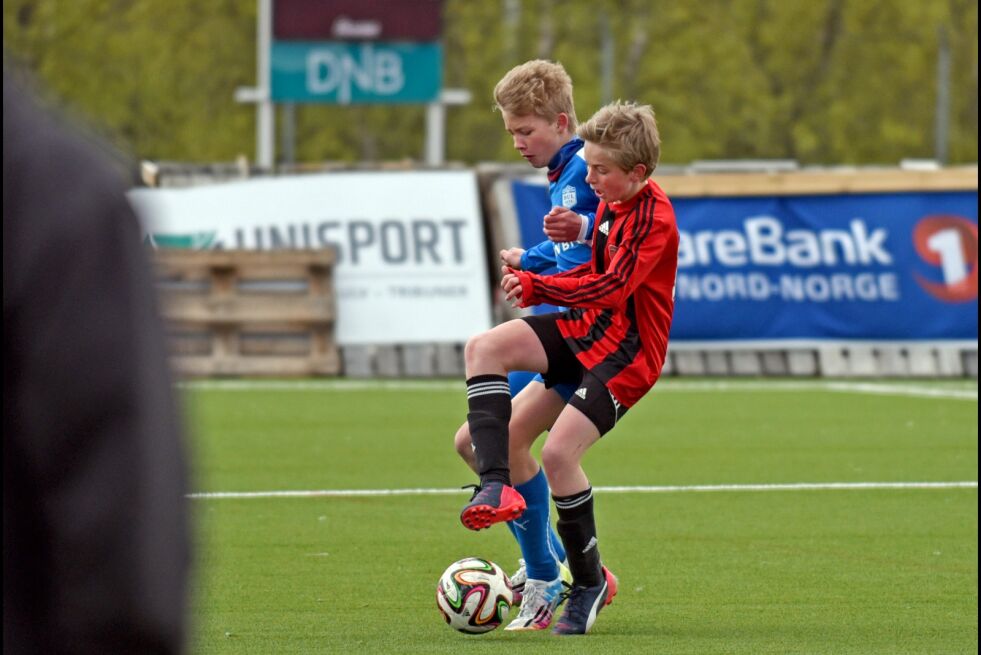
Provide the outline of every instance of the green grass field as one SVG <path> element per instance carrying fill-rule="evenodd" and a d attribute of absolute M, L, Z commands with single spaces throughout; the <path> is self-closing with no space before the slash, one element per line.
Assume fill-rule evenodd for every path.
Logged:
<path fill-rule="evenodd" d="M 978 427 L 977 382 L 919 382 L 837 385 L 816 381 L 704 381 L 665 379 L 587 457 L 584 465 L 595 487 L 642 486 L 646 491 L 597 490 L 597 518 L 604 561 L 621 579 L 621 592 L 585 637 L 559 638 L 546 633 L 463 635 L 446 627 L 433 601 L 437 577 L 448 564 L 468 554 L 491 558 L 511 573 L 517 566 L 518 549 L 504 526 L 474 534 L 460 526 L 457 515 L 469 494 L 455 488 L 475 480 L 452 450 L 452 435 L 467 412 L 462 382 L 396 383 L 307 382 L 201 384 L 184 386 L 193 468 L 196 573 L 192 601 L 191 653 L 572 653 L 647 654 L 976 653 L 978 649 Z M 800 483 L 906 483 L 971 482 L 967 487 L 797 488 L 740 489 L 738 485 L 792 485 Z M 209 496 L 217 492 L 249 492 L 435 489 L 399 495 Z M 697 485 L 733 485 L 730 489 L 696 490 Z"/>

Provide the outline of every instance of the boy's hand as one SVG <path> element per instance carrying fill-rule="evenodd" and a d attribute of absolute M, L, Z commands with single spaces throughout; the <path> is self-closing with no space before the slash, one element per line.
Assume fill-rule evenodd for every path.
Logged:
<path fill-rule="evenodd" d="M 554 242 L 573 242 L 580 239 L 584 221 L 583 217 L 564 207 L 555 206 L 544 218 L 543 230 L 548 239 Z"/>
<path fill-rule="evenodd" d="M 521 266 L 521 258 L 525 250 L 521 248 L 514 247 L 512 248 L 500 251 L 500 256 L 502 263 L 502 272 L 507 273 L 508 268 L 520 270 Z"/>
<path fill-rule="evenodd" d="M 519 279 L 513 269 L 505 268 L 505 273 L 500 284 L 505 293 L 505 300 L 511 303 L 512 308 L 521 308 L 521 303 L 522 287 Z"/>

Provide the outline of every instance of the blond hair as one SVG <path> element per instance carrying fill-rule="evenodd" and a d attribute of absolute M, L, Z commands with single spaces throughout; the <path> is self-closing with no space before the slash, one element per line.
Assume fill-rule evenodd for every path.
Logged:
<path fill-rule="evenodd" d="M 624 171 L 630 171 L 638 162 L 646 167 L 648 176 L 653 173 L 658 163 L 660 155 L 660 138 L 654 112 L 650 105 L 640 105 L 630 102 L 625 103 L 618 100 L 601 108 L 585 123 L 578 128 L 577 134 L 584 140 L 606 149 L 615 163 Z"/>
<path fill-rule="evenodd" d="M 543 60 L 532 60 L 512 68 L 497 84 L 494 89 L 495 108 L 516 116 L 526 116 L 533 115 L 551 122 L 555 121 L 558 114 L 565 113 L 569 118 L 569 129 L 574 130 L 577 124 L 573 99 L 573 87 L 571 78 L 560 63 Z"/>

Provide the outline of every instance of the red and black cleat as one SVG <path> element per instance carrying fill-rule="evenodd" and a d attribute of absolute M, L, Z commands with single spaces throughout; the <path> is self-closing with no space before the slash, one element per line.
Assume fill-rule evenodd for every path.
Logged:
<path fill-rule="evenodd" d="M 472 530 L 478 530 L 487 528 L 496 523 L 505 522 L 520 517 L 526 508 L 525 500 L 517 490 L 500 482 L 488 482 L 482 487 L 477 487 L 473 496 L 468 504 L 462 511 L 460 517 L 464 526 Z"/>

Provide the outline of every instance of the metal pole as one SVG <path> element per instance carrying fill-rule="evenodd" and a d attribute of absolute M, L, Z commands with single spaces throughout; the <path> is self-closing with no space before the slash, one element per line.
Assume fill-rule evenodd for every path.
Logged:
<path fill-rule="evenodd" d="M 426 104 L 426 134 L 425 163 L 429 166 L 441 166 L 444 162 L 445 150 L 444 146 L 445 140 L 445 106 L 442 99 Z"/>
<path fill-rule="evenodd" d="M 951 59 L 950 49 L 946 27 L 941 25 L 938 31 L 937 88 L 935 124 L 935 151 L 934 158 L 941 167 L 947 163 L 950 102 L 950 81 Z"/>
<path fill-rule="evenodd" d="M 272 41 L 272 0 L 258 0 L 257 45 L 257 83 L 260 99 L 257 104 L 256 158 L 258 166 L 262 169 L 271 171 L 274 165 L 275 151 L 275 110 L 271 97 L 270 53 Z"/>
<path fill-rule="evenodd" d="M 430 166 L 442 166 L 445 162 L 446 107 L 450 105 L 465 105 L 470 103 L 472 98 L 471 93 L 465 89 L 442 89 L 437 100 L 426 105 L 426 131 L 424 159 L 426 164 Z"/>
<path fill-rule="evenodd" d="M 280 123 L 280 133 L 282 157 L 282 163 L 292 166 L 295 162 L 295 132 L 296 134 L 295 120 L 296 108 L 293 102 L 281 104 Z"/>

